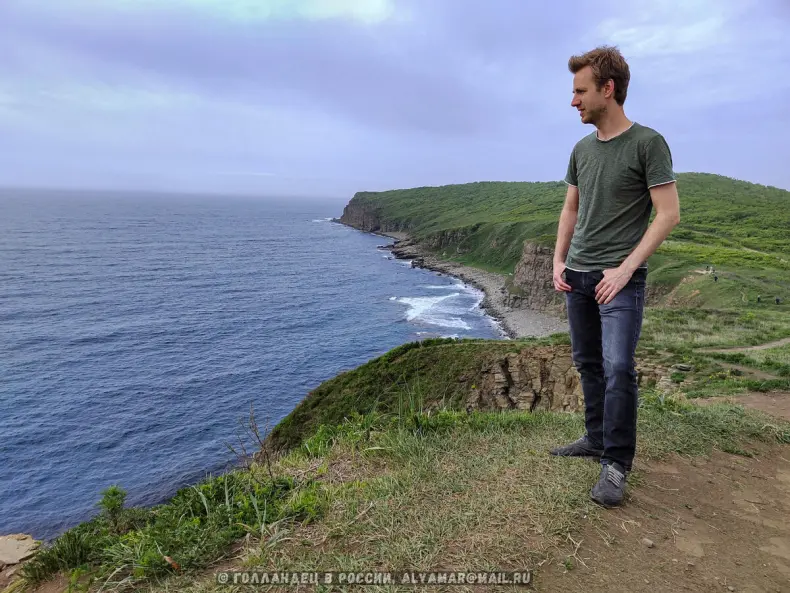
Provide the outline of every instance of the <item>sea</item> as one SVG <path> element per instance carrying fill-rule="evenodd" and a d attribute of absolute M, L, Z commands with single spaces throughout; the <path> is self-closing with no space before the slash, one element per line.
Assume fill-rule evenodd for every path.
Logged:
<path fill-rule="evenodd" d="M 317 385 L 405 343 L 435 337 L 504 338 L 500 326 L 480 309 L 483 293 L 457 279 L 415 267 L 379 248 L 393 241 L 334 222 L 346 202 L 336 200 L 98 192 L 2 190 L 0 194 L 0 535 L 21 532 L 46 541 L 95 514 L 102 491 L 115 483 L 127 491 L 127 505 L 153 505 L 163 502 L 180 488 L 234 467 L 251 408 L 259 425 L 273 426 Z"/>

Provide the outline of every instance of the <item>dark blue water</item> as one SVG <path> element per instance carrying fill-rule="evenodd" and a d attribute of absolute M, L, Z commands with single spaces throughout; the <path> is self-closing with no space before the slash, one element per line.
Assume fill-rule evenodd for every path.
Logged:
<path fill-rule="evenodd" d="M 431 336 L 501 337 L 500 330 L 478 307 L 482 294 L 453 279 L 391 259 L 375 247 L 391 241 L 325 220 L 342 214 L 342 202 L 309 202 L 175 196 L 27 193 L 0 192 L 0 534 L 22 531 L 46 539 L 94 514 L 101 490 L 116 482 L 128 490 L 128 504 L 158 504 L 178 488 L 229 467 L 235 458 L 225 444 L 234 442 L 252 403 L 260 424 L 269 417 L 272 427 L 318 384 L 404 343 Z"/>

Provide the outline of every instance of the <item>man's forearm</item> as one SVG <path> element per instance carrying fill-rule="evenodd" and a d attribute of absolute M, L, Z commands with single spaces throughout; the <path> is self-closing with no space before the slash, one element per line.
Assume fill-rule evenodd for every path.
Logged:
<path fill-rule="evenodd" d="M 673 229 L 677 225 L 679 221 L 676 215 L 667 213 L 658 213 L 638 245 L 624 261 L 620 266 L 632 273 L 656 251 Z"/>
<path fill-rule="evenodd" d="M 572 211 L 564 208 L 561 213 L 558 227 L 556 244 L 553 258 L 554 262 L 564 263 L 570 244 L 578 215 L 576 211 Z"/>

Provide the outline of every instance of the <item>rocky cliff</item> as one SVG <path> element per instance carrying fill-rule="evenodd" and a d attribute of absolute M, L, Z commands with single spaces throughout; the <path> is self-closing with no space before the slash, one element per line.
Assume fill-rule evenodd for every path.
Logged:
<path fill-rule="evenodd" d="M 355 196 L 345 207 L 341 216 L 338 220 L 340 222 L 366 232 L 375 232 L 379 231 L 381 226 L 380 209 L 372 204 L 360 202 Z"/>
<path fill-rule="evenodd" d="M 583 397 L 579 376 L 572 363 L 570 347 L 547 346 L 527 349 L 498 358 L 489 360 L 484 363 L 479 384 L 474 386 L 466 403 L 466 409 L 493 410 L 509 409 L 528 410 L 576 411 L 583 408 Z"/>
<path fill-rule="evenodd" d="M 344 208 L 343 212 L 340 218 L 335 220 L 352 227 L 367 232 L 409 232 L 408 223 L 404 221 L 398 221 L 386 219 L 381 215 L 381 207 L 364 199 L 364 194 L 357 193 Z"/>
<path fill-rule="evenodd" d="M 572 361 L 571 346 L 548 346 L 530 347 L 502 356 L 489 358 L 483 362 L 481 372 L 471 390 L 466 402 L 466 410 L 521 410 L 532 411 L 541 410 L 563 412 L 576 412 L 584 409 L 584 401 L 579 374 Z M 668 376 L 671 370 L 659 365 L 638 361 L 636 369 L 639 387 L 656 386 L 663 391 L 671 390 L 671 383 Z"/>
<path fill-rule="evenodd" d="M 565 299 L 563 294 L 557 292 L 553 286 L 553 249 L 530 242 L 525 242 L 521 258 L 514 269 L 512 280 L 508 285 L 507 305 L 513 308 L 526 308 L 559 316 L 564 318 L 566 314 Z"/>

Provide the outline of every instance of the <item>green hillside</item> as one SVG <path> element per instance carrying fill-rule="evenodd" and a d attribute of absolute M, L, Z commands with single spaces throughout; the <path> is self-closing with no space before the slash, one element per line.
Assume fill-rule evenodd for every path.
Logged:
<path fill-rule="evenodd" d="M 741 306 L 762 296 L 762 305 L 778 296 L 786 300 L 790 288 L 790 192 L 774 187 L 759 185 L 711 174 L 685 173 L 677 175 L 681 204 L 681 223 L 649 261 L 651 283 L 675 287 L 686 277 L 679 298 L 695 293 L 694 306 L 720 307 Z M 558 219 L 567 187 L 563 182 L 480 182 L 468 184 L 356 193 L 349 206 L 375 212 L 382 229 L 405 231 L 427 244 L 438 247 L 437 254 L 453 260 L 506 274 L 512 272 L 521 255 L 523 243 L 528 240 L 554 248 Z M 704 270 L 707 265 L 715 268 L 719 277 L 717 290 L 708 290 L 713 281 L 708 275 L 693 276 L 695 270 Z"/>

